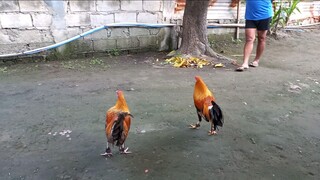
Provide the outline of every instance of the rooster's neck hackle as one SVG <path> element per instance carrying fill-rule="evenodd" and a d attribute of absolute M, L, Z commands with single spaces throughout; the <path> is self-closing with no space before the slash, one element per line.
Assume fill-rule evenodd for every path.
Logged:
<path fill-rule="evenodd" d="M 198 80 L 196 83 L 196 88 L 197 86 L 199 90 L 204 90 L 204 91 L 208 89 L 206 85 L 202 80 Z"/>
<path fill-rule="evenodd" d="M 129 112 L 129 110 L 125 99 L 123 95 L 124 94 L 119 94 L 118 97 L 115 107 L 119 109 L 121 109 L 125 111 Z"/>
<path fill-rule="evenodd" d="M 202 80 L 198 80 L 195 85 L 195 93 L 201 95 L 199 94 L 207 95 L 211 95 L 211 93 L 207 86 L 206 85 Z"/>

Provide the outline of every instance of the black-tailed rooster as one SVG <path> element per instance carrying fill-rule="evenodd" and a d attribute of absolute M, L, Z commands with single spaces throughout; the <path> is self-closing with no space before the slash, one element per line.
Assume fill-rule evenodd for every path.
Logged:
<path fill-rule="evenodd" d="M 133 116 L 131 115 L 125 99 L 122 91 L 118 90 L 117 93 L 118 98 L 116 103 L 115 106 L 111 107 L 106 113 L 106 118 L 105 131 L 107 139 L 107 147 L 105 153 L 101 154 L 103 156 L 112 156 L 112 153 L 110 148 L 110 144 L 118 146 L 121 154 L 125 154 L 132 153 L 128 151 L 128 146 L 126 149 L 125 146 L 125 141 L 128 136 L 129 130 L 130 130 L 131 118 L 133 118 Z"/>
<path fill-rule="evenodd" d="M 192 129 L 196 129 L 200 127 L 200 123 L 203 117 L 208 123 L 209 121 L 211 124 L 210 128 L 209 135 L 214 135 L 218 132 L 216 132 L 217 126 L 223 126 L 224 120 L 221 108 L 215 103 L 215 98 L 204 82 L 200 76 L 196 76 L 195 78 L 196 82 L 195 84 L 193 97 L 194 99 L 194 104 L 196 108 L 199 121 L 195 124 L 190 124 L 190 125 Z"/>

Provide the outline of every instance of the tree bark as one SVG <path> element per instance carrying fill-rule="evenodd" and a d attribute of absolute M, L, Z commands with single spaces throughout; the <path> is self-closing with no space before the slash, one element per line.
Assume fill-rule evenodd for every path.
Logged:
<path fill-rule="evenodd" d="M 187 0 L 186 3 L 183 19 L 182 37 L 182 41 L 181 46 L 179 50 L 181 54 L 187 54 L 193 56 L 199 56 L 204 55 L 216 57 L 217 55 L 211 48 L 208 41 L 207 34 L 207 15 L 209 3 L 209 0 Z"/>
<path fill-rule="evenodd" d="M 183 18 L 182 37 L 182 41 L 181 46 L 177 52 L 179 54 L 190 56 L 199 57 L 207 57 L 206 59 L 213 56 L 213 59 L 220 61 L 221 60 L 226 60 L 234 63 L 234 60 L 230 59 L 213 51 L 208 41 L 207 34 L 207 18 L 208 6 L 214 4 L 217 0 L 186 0 L 186 4 L 184 13 Z M 237 1 L 239 0 L 234 0 Z"/>

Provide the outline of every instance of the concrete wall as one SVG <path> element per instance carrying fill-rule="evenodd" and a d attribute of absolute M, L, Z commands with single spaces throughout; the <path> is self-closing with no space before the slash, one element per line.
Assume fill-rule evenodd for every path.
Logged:
<path fill-rule="evenodd" d="M 42 47 L 62 41 L 85 32 L 96 27 L 112 23 L 122 23 L 126 22 L 143 23 L 171 23 L 182 24 L 183 9 L 179 11 L 174 11 L 177 7 L 177 2 L 182 0 L 63 0 L 2 0 L 0 4 L 0 54 L 17 53 Z M 168 49 L 174 43 L 170 43 L 171 37 L 175 36 L 174 31 L 169 28 L 154 29 L 136 28 L 110 28 L 80 39 L 60 48 L 59 52 L 73 55 L 87 53 L 103 52 L 115 49 L 124 50 L 145 50 L 149 48 L 153 49 L 162 50 Z M 208 21 L 211 23 L 218 23 L 222 24 L 235 23 L 237 14 L 236 8 L 231 8 L 230 4 L 233 0 L 216 0 L 212 7 L 210 6 L 208 12 Z M 320 1 L 312 1 L 299 4 L 302 13 L 297 13 L 292 16 L 292 20 L 296 20 L 302 17 L 303 19 L 295 22 L 295 24 L 301 24 L 320 21 L 319 15 Z M 217 34 L 234 32 L 236 28 L 217 28 L 208 30 L 209 34 Z M 240 23 L 244 23 L 244 18 L 245 4 L 241 2 L 240 15 Z"/>
<path fill-rule="evenodd" d="M 30 1 L 22 0 L 12 0 L 8 1 L 1 1 L 0 6 L 0 55 L 4 54 L 22 52 L 26 50 L 30 50 L 59 42 L 80 34 L 94 28 L 111 23 L 133 22 L 136 23 L 165 23 L 169 21 L 174 8 L 174 2 L 165 0 L 155 0 L 151 1 L 147 0 L 83 0 L 79 1 L 75 0 L 56 1 L 48 0 L 34 0 Z M 67 50 L 72 53 L 99 52 L 103 52 L 113 49 L 119 49 L 123 50 L 153 48 L 162 50 L 168 48 L 164 43 L 170 36 L 170 28 L 153 29 L 135 28 L 111 28 L 96 33 L 78 40 L 61 49 L 60 52 Z"/>

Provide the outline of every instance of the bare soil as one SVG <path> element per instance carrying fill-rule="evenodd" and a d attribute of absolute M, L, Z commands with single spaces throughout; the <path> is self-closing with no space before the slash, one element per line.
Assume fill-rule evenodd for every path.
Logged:
<path fill-rule="evenodd" d="M 5 63 L 0 66 L 0 179 L 182 179 L 320 179 L 320 173 L 320 51 L 320 29 L 287 32 L 286 37 L 279 40 L 267 39 L 267 46 L 259 67 L 243 72 L 235 72 L 233 66 L 227 64 L 226 68 L 215 69 L 211 67 L 200 69 L 191 68 L 179 69 L 164 64 L 165 53 L 143 53 L 113 57 L 101 57 L 63 61 L 38 62 L 9 65 Z M 123 89 L 129 106 L 134 117 L 126 144 L 134 154 L 120 155 L 117 148 L 113 148 L 114 157 L 106 159 L 98 154 L 105 151 L 106 141 L 104 131 L 105 111 L 116 102 L 116 89 Z M 225 115 L 225 123 L 216 136 L 208 136 L 209 123 L 203 122 L 200 130 L 190 130 L 188 125 L 197 121 L 196 111 L 193 105 L 192 95 L 195 75 L 201 75 L 214 94 Z M 229 37 L 212 43 L 215 50 L 236 59 L 240 64 L 243 42 L 233 43 Z"/>

